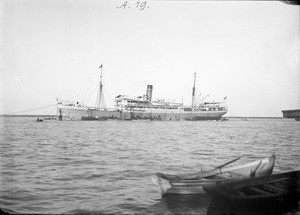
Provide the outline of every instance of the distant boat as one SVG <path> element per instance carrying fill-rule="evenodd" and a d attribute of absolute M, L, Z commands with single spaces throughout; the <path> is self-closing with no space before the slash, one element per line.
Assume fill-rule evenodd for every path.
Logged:
<path fill-rule="evenodd" d="M 253 178 L 244 179 L 237 181 L 233 181 L 225 184 L 217 185 L 213 190 L 207 190 L 212 196 L 227 205 L 230 205 L 242 207 L 273 207 L 279 204 L 283 204 L 285 203 L 290 204 L 291 200 L 295 200 L 297 203 L 300 199 L 300 171 L 292 171 L 290 172 L 280 173 L 264 176 Z"/>
<path fill-rule="evenodd" d="M 43 122 L 43 118 L 39 118 L 38 116 L 37 121 L 38 122 Z"/>
<path fill-rule="evenodd" d="M 173 175 L 168 174 L 158 173 L 152 179 L 153 182 L 158 185 L 161 191 L 162 195 L 169 194 L 197 194 L 206 193 L 205 189 L 212 189 L 218 184 L 226 183 L 231 181 L 249 177 L 256 177 L 264 175 L 268 175 L 272 173 L 274 165 L 275 159 L 275 153 L 268 158 L 266 158 L 252 162 L 240 165 L 229 167 L 224 167 L 229 164 L 237 160 L 237 159 L 234 160 L 222 165 L 221 166 L 209 171 L 203 171 L 196 173 Z"/>

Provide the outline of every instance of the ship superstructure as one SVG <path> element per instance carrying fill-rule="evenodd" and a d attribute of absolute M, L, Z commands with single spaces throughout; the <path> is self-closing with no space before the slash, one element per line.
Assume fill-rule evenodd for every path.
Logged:
<path fill-rule="evenodd" d="M 115 99 L 115 108 L 120 111 L 120 118 L 126 120 L 219 120 L 227 111 L 227 107 L 225 102 L 205 102 L 198 105 L 195 105 L 194 99 L 195 95 L 195 84 L 196 74 L 194 74 L 194 85 L 192 93 L 192 106 L 186 106 L 182 103 L 168 102 L 164 100 L 158 100 L 152 101 L 152 96 L 153 88 L 152 84 L 147 86 L 146 94 L 134 99 L 129 97 L 125 95 L 118 95 Z"/>

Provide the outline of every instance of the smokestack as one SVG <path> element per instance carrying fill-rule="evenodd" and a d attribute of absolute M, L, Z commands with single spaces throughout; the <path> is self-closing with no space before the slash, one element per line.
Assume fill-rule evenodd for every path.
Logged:
<path fill-rule="evenodd" d="M 153 86 L 151 85 L 147 85 L 146 98 L 148 102 L 151 102 L 152 98 L 152 96 Z"/>

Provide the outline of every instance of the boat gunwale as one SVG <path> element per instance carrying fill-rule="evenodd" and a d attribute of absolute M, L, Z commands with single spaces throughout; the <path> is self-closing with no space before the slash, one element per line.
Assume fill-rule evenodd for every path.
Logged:
<path fill-rule="evenodd" d="M 216 195 L 222 198 L 226 198 L 232 201 L 237 200 L 252 200 L 269 199 L 287 196 L 291 196 L 295 195 L 300 199 L 300 181 L 299 183 L 300 175 L 300 170 L 286 172 L 282 173 L 278 173 L 270 175 L 254 178 L 247 178 L 234 182 L 234 181 L 224 184 L 218 185 L 216 189 L 211 193 L 216 196 Z M 289 181 L 289 183 L 296 181 L 296 185 L 297 189 L 293 189 L 293 190 L 281 188 L 272 184 L 285 181 Z M 259 194 L 245 195 L 241 189 L 247 189 L 254 190 L 251 188 L 255 188 L 254 192 L 258 194 L 260 189 L 265 193 L 261 195 Z M 270 186 L 272 191 L 276 190 L 276 192 L 271 192 L 262 188 L 256 186 L 262 186 L 266 187 Z M 251 185 L 247 186 L 248 182 Z"/>
<path fill-rule="evenodd" d="M 203 179 L 207 180 L 211 180 L 207 178 L 213 176 L 219 176 L 217 175 L 226 173 L 235 174 L 239 174 L 234 172 L 239 170 L 253 166 L 257 166 L 258 164 L 262 165 L 265 164 L 269 164 L 270 166 L 274 166 L 275 160 L 275 154 L 272 154 L 270 157 L 266 158 L 262 158 L 262 159 L 239 165 L 225 168 L 224 169 L 220 168 L 221 169 L 215 168 L 217 169 L 207 171 L 199 172 L 199 174 L 203 173 L 204 175 L 206 172 L 210 172 L 219 170 L 221 172 L 217 173 L 216 173 L 210 176 L 205 176 L 196 179 L 192 178 L 190 179 L 186 178 L 186 179 L 175 180 L 170 180 L 166 178 L 163 178 L 157 175 L 157 177 L 164 179 L 170 182 L 171 183 L 180 183 L 178 182 L 187 183 L 192 183 L 203 181 Z M 180 177 L 188 175 L 194 175 L 194 173 L 185 173 L 187 174 L 182 174 L 174 175 L 166 174 L 168 175 L 176 177 Z M 227 178 L 221 177 L 221 180 L 223 180 Z M 241 177 L 248 177 L 246 176 L 245 176 L 241 174 Z"/>

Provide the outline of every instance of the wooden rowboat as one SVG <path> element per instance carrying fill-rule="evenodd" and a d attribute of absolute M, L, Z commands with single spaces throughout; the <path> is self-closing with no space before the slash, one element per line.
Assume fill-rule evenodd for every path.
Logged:
<path fill-rule="evenodd" d="M 281 207 L 286 204 L 290 205 L 295 201 L 297 205 L 300 198 L 300 171 L 293 171 L 289 172 L 275 174 L 253 178 L 248 178 L 237 181 L 232 181 L 225 184 L 217 185 L 214 189 L 206 188 L 206 191 L 219 201 L 217 202 L 222 202 L 228 206 L 232 206 L 236 207 L 237 205 L 241 208 L 250 207 L 256 207 L 263 208 L 268 207 L 272 208 L 277 207 Z"/>
<path fill-rule="evenodd" d="M 261 159 L 256 161 L 244 164 L 231 167 L 224 167 L 229 164 L 239 159 L 239 158 L 229 162 L 212 170 L 208 171 L 204 171 L 196 173 L 175 175 L 166 174 L 160 173 L 156 173 L 156 176 L 152 177 L 152 181 L 159 186 L 161 191 L 162 195 L 169 194 L 201 194 L 207 192 L 202 188 L 210 187 L 212 189 L 218 184 L 226 183 L 234 180 L 238 180 L 242 178 L 253 177 L 257 177 L 271 174 L 273 170 L 275 159 L 275 153 L 268 158 Z"/>

